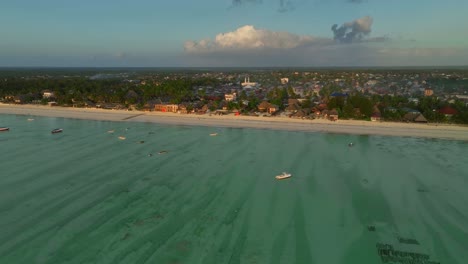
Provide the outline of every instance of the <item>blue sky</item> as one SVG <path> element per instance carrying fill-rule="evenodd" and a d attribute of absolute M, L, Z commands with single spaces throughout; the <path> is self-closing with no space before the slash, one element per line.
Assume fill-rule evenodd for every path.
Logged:
<path fill-rule="evenodd" d="M 354 1 L 348 0 L 169 0 L 100 1 L 42 0 L 3 0 L 0 9 L 0 66 L 149 66 L 160 67 L 183 66 L 393 66 L 417 66 L 468 65 L 468 0 L 433 1 L 371 0 Z M 337 23 L 335 32 L 330 28 Z"/>

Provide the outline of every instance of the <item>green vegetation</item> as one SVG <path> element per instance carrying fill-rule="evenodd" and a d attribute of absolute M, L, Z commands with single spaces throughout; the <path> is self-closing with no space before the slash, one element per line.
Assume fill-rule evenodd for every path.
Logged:
<path fill-rule="evenodd" d="M 231 111 L 238 110 L 246 114 L 258 111 L 258 105 L 265 100 L 284 111 L 292 99 L 299 99 L 293 103 L 304 109 L 303 114 L 312 116 L 314 112 L 326 109 L 337 111 L 340 119 L 370 120 L 373 116 L 385 121 L 406 121 L 408 112 L 421 113 L 428 122 L 468 124 L 468 111 L 467 100 L 454 95 L 466 95 L 468 91 L 468 72 L 464 70 L 443 70 L 423 69 L 418 70 L 406 69 L 288 69 L 251 70 L 207 69 L 121 69 L 117 68 L 103 69 L 58 69 L 0 69 L 0 100 L 7 103 L 46 104 L 53 102 L 61 106 L 118 108 L 123 109 L 150 109 L 158 102 L 177 104 L 184 104 L 188 111 L 199 109 L 206 104 L 211 111 L 223 108 Z M 241 89 L 240 83 L 246 76 L 262 85 L 250 90 Z M 237 100 L 228 102 L 224 101 L 224 94 L 237 92 Z M 442 114 L 439 110 L 449 106 L 455 114 L 451 115 Z M 432 96 L 424 96 L 425 88 L 431 91 Z M 44 90 L 53 93 L 51 97 L 44 96 Z M 289 78 L 289 83 L 281 83 L 281 78 Z"/>

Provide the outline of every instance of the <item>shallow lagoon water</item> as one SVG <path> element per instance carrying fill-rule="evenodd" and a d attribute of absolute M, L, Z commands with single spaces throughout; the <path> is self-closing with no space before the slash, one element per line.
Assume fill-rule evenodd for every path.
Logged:
<path fill-rule="evenodd" d="M 175 126 L 133 122 L 107 122 L 13 115 L 0 115 L 0 126 L 9 126 L 11 131 L 0 133 L 0 263 L 362 263 L 403 263 L 407 260 L 447 263 L 465 263 L 468 258 L 468 172 L 468 142 L 411 138 L 366 136 L 207 127 Z M 274 177 L 284 171 L 292 173 L 294 177 L 279 182 Z M 64 133 L 50 134 L 53 128 L 64 128 Z"/>

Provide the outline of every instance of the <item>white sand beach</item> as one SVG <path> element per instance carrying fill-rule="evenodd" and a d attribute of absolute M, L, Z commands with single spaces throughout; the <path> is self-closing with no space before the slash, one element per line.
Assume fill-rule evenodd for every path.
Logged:
<path fill-rule="evenodd" d="M 108 121 L 145 122 L 168 124 L 225 127 L 250 128 L 316 132 L 349 134 L 372 135 L 417 137 L 462 140 L 468 140 L 468 126 L 431 124 L 400 123 L 390 122 L 378 122 L 347 120 L 332 121 L 319 119 L 311 120 L 305 120 L 282 117 L 267 117 L 222 115 L 224 116 L 206 114 L 202 115 L 136 111 L 114 110 L 109 110 L 90 108 L 52 107 L 48 106 L 30 105 L 20 105 L 0 104 L 0 114 L 9 114 L 43 116 Z M 9 124 L 0 124 L 6 126 Z"/>

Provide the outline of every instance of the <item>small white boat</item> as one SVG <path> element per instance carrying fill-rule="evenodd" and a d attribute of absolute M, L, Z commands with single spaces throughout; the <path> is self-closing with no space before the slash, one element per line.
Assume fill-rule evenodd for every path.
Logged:
<path fill-rule="evenodd" d="M 275 177 L 277 180 L 286 179 L 292 177 L 292 174 L 290 173 L 283 172 L 282 174 L 278 175 Z"/>
<path fill-rule="evenodd" d="M 63 132 L 63 129 L 59 128 L 55 129 L 54 128 L 51 132 L 52 134 L 59 133 Z"/>
<path fill-rule="evenodd" d="M 121 136 L 117 137 L 121 140 L 125 140 L 126 138 L 127 137 Z"/>
<path fill-rule="evenodd" d="M 31 118 L 26 119 L 29 121 L 33 121 L 35 119 Z"/>
<path fill-rule="evenodd" d="M 7 127 L 0 127 L 0 131 L 9 131 L 9 128 Z"/>
<path fill-rule="evenodd" d="M 219 134 L 215 133 L 211 133 L 210 136 L 217 136 Z"/>
<path fill-rule="evenodd" d="M 114 133 L 116 131 L 112 130 L 109 130 L 106 132 L 110 133 Z"/>

